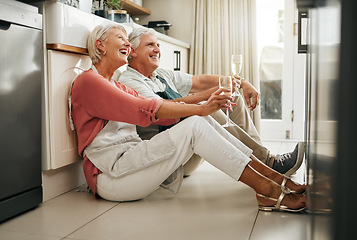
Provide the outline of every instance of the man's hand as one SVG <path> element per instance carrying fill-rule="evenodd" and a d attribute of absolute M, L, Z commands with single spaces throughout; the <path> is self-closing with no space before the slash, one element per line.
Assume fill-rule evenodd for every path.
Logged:
<path fill-rule="evenodd" d="M 260 94 L 250 83 L 246 81 L 242 81 L 241 83 L 241 87 L 243 91 L 243 95 L 249 109 L 253 111 L 259 104 L 260 102 Z"/>
<path fill-rule="evenodd" d="M 232 93 L 233 93 L 239 90 L 241 86 L 242 78 L 240 76 L 236 75 L 231 75 L 232 79 Z"/>

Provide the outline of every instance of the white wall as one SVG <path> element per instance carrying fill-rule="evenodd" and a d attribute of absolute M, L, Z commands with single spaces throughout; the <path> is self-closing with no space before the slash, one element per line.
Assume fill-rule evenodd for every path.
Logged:
<path fill-rule="evenodd" d="M 192 29 L 193 17 L 193 8 L 194 0 L 143 0 L 143 7 L 151 11 L 151 15 L 145 16 L 146 15 L 139 16 L 139 24 L 143 25 L 148 23 L 150 21 L 159 21 L 164 20 L 171 24 L 172 24 L 167 34 L 172 37 L 187 43 L 191 44 Z"/>

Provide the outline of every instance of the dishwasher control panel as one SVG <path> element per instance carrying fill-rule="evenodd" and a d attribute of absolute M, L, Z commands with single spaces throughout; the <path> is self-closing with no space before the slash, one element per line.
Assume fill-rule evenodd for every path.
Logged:
<path fill-rule="evenodd" d="M 38 13 L 38 8 L 21 2 L 15 1 L 4 0 L 0 0 L 0 23 L 6 22 L 29 27 L 37 29 L 42 29 L 42 15 Z"/>

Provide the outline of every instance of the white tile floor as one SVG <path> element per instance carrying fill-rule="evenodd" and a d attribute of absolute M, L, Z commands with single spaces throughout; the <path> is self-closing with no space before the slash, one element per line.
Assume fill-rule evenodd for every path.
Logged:
<path fill-rule="evenodd" d="M 180 194 L 176 196 L 165 190 L 158 190 L 143 200 L 125 203 L 119 203 L 96 199 L 90 194 L 86 192 L 84 186 L 43 203 L 37 208 L 10 220 L 0 224 L 0 239 L 5 240 L 56 240 L 60 239 L 73 240 L 98 240 L 137 239 L 156 240 L 167 239 L 172 240 L 197 239 L 249 239 L 253 240 L 270 239 L 288 239 L 292 240 L 309 239 L 310 216 L 306 214 L 272 213 L 258 212 L 254 191 L 238 181 L 238 183 L 205 162 L 192 176 L 185 179 Z M 281 153 L 293 150 L 296 142 L 264 142 L 273 153 Z M 302 167 L 295 176 L 296 180 L 303 181 L 304 167 Z"/>

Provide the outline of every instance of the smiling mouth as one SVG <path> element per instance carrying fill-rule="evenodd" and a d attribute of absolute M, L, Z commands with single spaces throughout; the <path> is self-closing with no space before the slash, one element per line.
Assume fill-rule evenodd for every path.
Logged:
<path fill-rule="evenodd" d="M 123 49 L 120 49 L 119 52 L 124 55 L 127 56 L 128 56 L 130 52 L 129 49 L 125 49 L 127 48 Z"/>
<path fill-rule="evenodd" d="M 160 59 L 158 55 L 151 55 L 150 58 L 152 58 L 154 60 L 159 60 Z"/>

